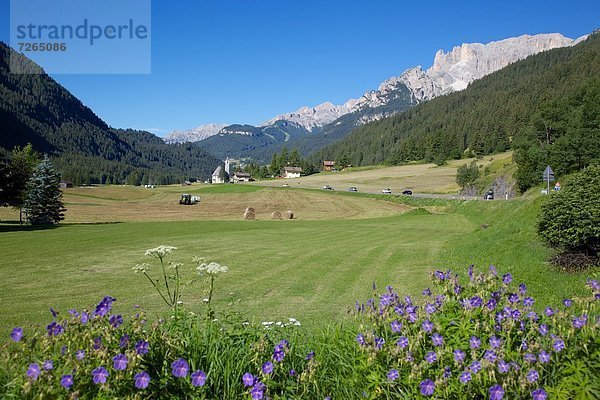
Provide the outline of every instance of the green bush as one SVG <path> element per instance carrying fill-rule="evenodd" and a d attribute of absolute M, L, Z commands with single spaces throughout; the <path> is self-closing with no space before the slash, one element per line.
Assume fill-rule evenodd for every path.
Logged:
<path fill-rule="evenodd" d="M 582 254 L 597 260 L 600 249 L 600 166 L 589 167 L 581 172 L 574 175 L 564 184 L 562 190 L 550 193 L 547 200 L 541 207 L 538 223 L 538 233 L 544 241 L 564 254 Z"/>

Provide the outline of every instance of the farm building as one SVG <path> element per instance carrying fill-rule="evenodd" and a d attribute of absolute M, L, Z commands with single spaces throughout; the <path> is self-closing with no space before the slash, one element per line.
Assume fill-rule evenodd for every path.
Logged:
<path fill-rule="evenodd" d="M 232 175 L 231 180 L 231 181 L 235 183 L 244 182 L 248 182 L 252 180 L 251 175 L 248 173 L 240 172 L 236 172 Z"/>
<path fill-rule="evenodd" d="M 68 181 L 62 180 L 61 182 L 60 180 L 59 187 L 62 189 L 68 188 L 72 188 L 74 186 L 73 183 L 74 182 Z"/>
<path fill-rule="evenodd" d="M 302 172 L 302 168 L 300 167 L 284 167 L 282 170 L 282 174 L 281 174 L 283 178 L 298 178 L 300 177 Z"/>
<path fill-rule="evenodd" d="M 323 161 L 323 170 L 326 171 L 330 171 L 335 170 L 336 161 Z"/>

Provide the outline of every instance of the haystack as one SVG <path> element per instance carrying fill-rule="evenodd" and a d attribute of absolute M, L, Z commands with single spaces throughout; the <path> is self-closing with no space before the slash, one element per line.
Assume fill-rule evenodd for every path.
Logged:
<path fill-rule="evenodd" d="M 244 220 L 255 220 L 255 212 L 253 211 L 248 211 L 248 210 L 244 212 L 243 216 Z"/>
<path fill-rule="evenodd" d="M 292 211 L 288 210 L 286 213 L 286 218 L 289 219 L 293 219 L 294 217 L 294 213 Z"/>
<path fill-rule="evenodd" d="M 273 211 L 275 212 L 272 212 L 271 217 L 273 219 L 281 219 L 282 217 L 281 212 L 277 211 Z"/>

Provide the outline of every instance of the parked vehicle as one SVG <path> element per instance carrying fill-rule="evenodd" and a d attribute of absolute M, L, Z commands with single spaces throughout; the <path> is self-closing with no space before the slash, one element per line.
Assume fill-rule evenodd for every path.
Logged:
<path fill-rule="evenodd" d="M 281 186 L 283 187 L 288 188 L 291 186 L 289 184 L 285 183 Z"/>
<path fill-rule="evenodd" d="M 193 196 L 190 194 L 182 194 L 180 199 L 179 202 L 180 205 L 192 205 L 197 204 L 200 200 L 201 199 L 197 196 Z"/>
<path fill-rule="evenodd" d="M 413 192 L 412 194 L 412 190 L 407 189 L 403 191 L 402 194 L 405 195 L 412 196 Z"/>
<path fill-rule="evenodd" d="M 494 200 L 494 194 L 493 190 L 489 190 L 484 196 L 484 200 Z"/>
<path fill-rule="evenodd" d="M 392 194 L 392 192 L 390 188 L 386 188 L 382 190 L 382 193 L 385 194 Z"/>
<path fill-rule="evenodd" d="M 347 190 L 350 192 L 358 192 L 358 189 L 355 187 L 351 187 Z"/>
<path fill-rule="evenodd" d="M 334 188 L 329 185 L 326 185 L 322 187 L 324 188 L 322 189 L 327 190 L 334 190 Z"/>

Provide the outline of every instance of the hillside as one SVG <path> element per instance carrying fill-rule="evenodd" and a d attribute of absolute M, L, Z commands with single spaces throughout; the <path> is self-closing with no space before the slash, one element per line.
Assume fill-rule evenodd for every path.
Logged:
<path fill-rule="evenodd" d="M 188 177 L 206 178 L 210 175 L 219 161 L 201 149 L 188 145 L 167 145 L 159 138 L 147 132 L 112 129 L 79 100 L 44 72 L 40 67 L 24 56 L 14 53 L 12 62 L 19 62 L 36 74 L 10 74 L 9 63 L 12 49 L 0 42 L 0 149 L 8 150 L 31 142 L 35 150 L 51 155 L 56 166 L 61 170 L 64 179 L 69 179 L 79 183 L 140 183 L 149 181 L 155 183 L 172 183 Z"/>
<path fill-rule="evenodd" d="M 464 90 L 433 99 L 406 112 L 357 128 L 346 138 L 314 154 L 312 158 L 316 162 L 325 159 L 339 159 L 344 156 L 357 166 L 383 163 L 395 165 L 414 160 L 432 161 L 441 163 L 445 160 L 473 154 L 490 154 L 514 148 L 518 150 L 515 158 L 519 166 L 519 174 L 528 176 L 532 183 L 541 176 L 540 165 L 552 162 L 558 175 L 567 173 L 582 167 L 600 156 L 600 113 L 598 101 L 600 94 L 600 34 L 594 33 L 586 40 L 572 47 L 559 48 L 534 55 L 474 82 Z"/>

